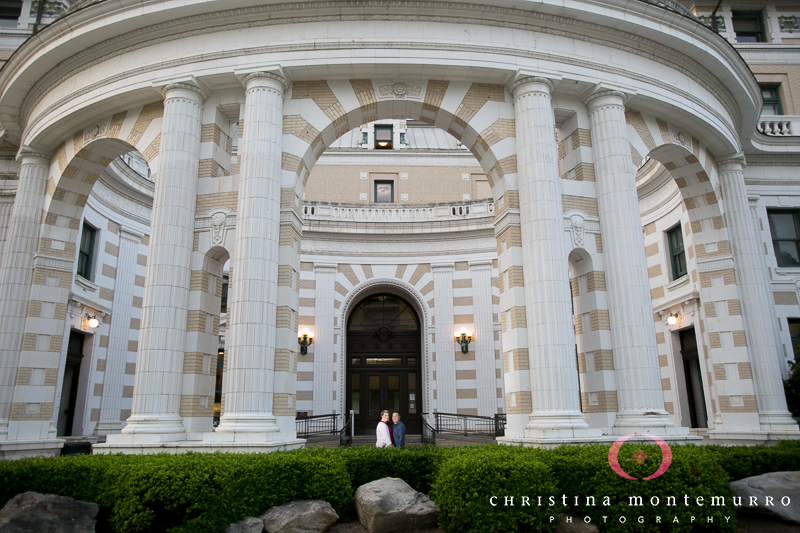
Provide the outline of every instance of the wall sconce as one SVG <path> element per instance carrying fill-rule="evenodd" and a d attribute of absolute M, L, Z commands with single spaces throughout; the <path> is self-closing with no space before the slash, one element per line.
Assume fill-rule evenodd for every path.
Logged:
<path fill-rule="evenodd" d="M 670 314 L 667 319 L 667 324 L 671 326 L 675 326 L 678 322 L 679 318 L 679 312 L 670 313 Z"/>
<path fill-rule="evenodd" d="M 461 349 L 464 354 L 468 353 L 468 347 L 473 337 L 473 331 L 468 331 L 465 327 L 461 327 L 460 330 L 455 332 L 455 341 L 461 345 Z"/>
<path fill-rule="evenodd" d="M 309 332 L 308 328 L 303 328 L 302 331 L 298 332 L 298 343 L 300 346 L 300 351 L 301 355 L 307 355 L 307 347 L 313 344 L 314 334 L 313 332 Z"/>
<path fill-rule="evenodd" d="M 95 329 L 95 328 L 99 327 L 100 322 L 96 316 L 97 315 L 91 315 L 90 317 L 89 313 L 85 314 L 85 319 L 84 319 L 89 328 Z"/>

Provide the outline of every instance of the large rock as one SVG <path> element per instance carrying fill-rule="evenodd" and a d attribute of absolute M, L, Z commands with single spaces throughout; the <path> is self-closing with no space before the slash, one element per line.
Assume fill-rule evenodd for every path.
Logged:
<path fill-rule="evenodd" d="M 730 483 L 734 496 L 742 496 L 742 505 L 737 509 L 741 512 L 763 514 L 787 522 L 800 525 L 800 476 L 800 472 L 776 472 L 747 478 Z M 750 506 L 750 497 L 755 497 L 757 506 Z M 783 505 L 782 500 L 788 497 L 790 501 L 788 505 Z M 768 496 L 772 498 L 771 506 L 767 504 Z"/>
<path fill-rule="evenodd" d="M 264 531 L 264 524 L 262 519 L 254 517 L 247 517 L 240 521 L 232 524 L 226 528 L 224 533 L 260 533 Z"/>
<path fill-rule="evenodd" d="M 432 528 L 436 527 L 438 509 L 435 503 L 422 493 L 417 492 L 400 478 L 384 478 L 361 486 L 357 490 L 355 496 L 355 503 L 360 521 L 371 533 L 389 533 L 411 531 L 417 529 Z"/>
<path fill-rule="evenodd" d="M 267 532 L 272 533 L 320 533 L 325 531 L 338 520 L 338 516 L 329 503 L 318 500 L 305 500 L 303 501 L 295 501 L 279 506 L 273 507 L 260 517 Z"/>
<path fill-rule="evenodd" d="M 98 512 L 98 506 L 93 503 L 81 502 L 68 497 L 49 494 L 45 495 L 33 492 L 27 492 L 16 496 L 7 503 L 0 511 L 0 533 L 91 533 L 95 531 L 96 516 Z"/>

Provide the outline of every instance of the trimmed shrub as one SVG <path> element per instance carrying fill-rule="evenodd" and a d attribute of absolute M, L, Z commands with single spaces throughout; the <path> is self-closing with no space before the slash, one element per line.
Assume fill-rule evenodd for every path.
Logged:
<path fill-rule="evenodd" d="M 696 448 L 702 452 L 713 457 L 726 470 L 732 481 L 776 471 L 795 471 L 800 470 L 800 441 L 783 441 L 774 446 L 760 446 L 750 447 L 738 446 L 734 447 L 712 446 L 704 446 Z"/>
<path fill-rule="evenodd" d="M 444 462 L 436 478 L 431 496 L 439 508 L 439 526 L 449 532 L 484 533 L 530 531 L 551 531 L 556 524 L 549 517 L 558 517 L 564 509 L 557 495 L 557 488 L 547 467 L 530 454 L 514 453 L 513 449 L 505 451 L 496 448 L 492 450 L 487 448 L 461 449 Z M 545 503 L 553 496 L 554 506 L 538 506 L 535 500 L 539 495 Z M 506 497 L 513 498 L 514 506 L 505 506 Z M 526 507 L 523 497 L 531 497 Z"/>

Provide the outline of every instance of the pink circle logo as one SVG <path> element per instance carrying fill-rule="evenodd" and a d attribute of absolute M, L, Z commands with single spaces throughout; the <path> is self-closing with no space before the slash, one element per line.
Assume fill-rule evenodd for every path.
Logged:
<path fill-rule="evenodd" d="M 639 479 L 631 476 L 624 471 L 619 462 L 618 455 L 620 448 L 625 441 L 632 437 L 637 436 L 636 434 L 631 434 L 620 438 L 614 442 L 609 451 L 608 456 L 608 462 L 615 473 L 624 478 L 632 480 Z M 671 465 L 672 459 L 672 451 L 666 442 L 659 437 L 647 434 L 646 436 L 655 441 L 659 446 L 662 452 L 662 461 L 660 466 L 655 473 L 642 479 L 647 480 L 654 479 L 662 475 L 668 470 Z M 648 457 L 640 448 L 631 458 L 642 464 Z"/>

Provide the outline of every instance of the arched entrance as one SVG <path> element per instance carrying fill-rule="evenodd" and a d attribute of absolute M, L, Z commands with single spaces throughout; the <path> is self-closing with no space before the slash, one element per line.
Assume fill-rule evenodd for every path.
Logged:
<path fill-rule="evenodd" d="M 421 429 L 422 398 L 421 379 L 421 348 L 420 321 L 412 306 L 397 296 L 386 294 L 368 296 L 358 304 L 350 315 L 347 325 L 347 411 L 353 410 L 355 414 L 355 434 L 371 434 L 380 419 L 380 412 L 385 409 L 399 412 L 409 434 L 420 433 Z"/>

